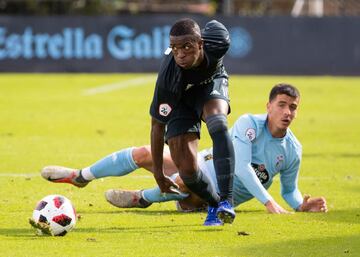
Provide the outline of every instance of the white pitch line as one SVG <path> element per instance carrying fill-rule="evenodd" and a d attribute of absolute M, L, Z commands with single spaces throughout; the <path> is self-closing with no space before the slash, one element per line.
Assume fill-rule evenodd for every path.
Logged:
<path fill-rule="evenodd" d="M 152 82 L 156 83 L 155 82 L 156 77 L 153 75 L 146 75 L 148 76 L 144 76 L 132 79 L 117 82 L 109 84 L 101 85 L 93 88 L 87 89 L 83 91 L 83 95 L 92 95 L 111 92 L 116 90 L 128 88 L 130 87 L 141 86 L 145 83 Z"/>
<path fill-rule="evenodd" d="M 0 177 L 6 177 L 10 178 L 21 177 L 29 178 L 30 177 L 41 177 L 40 172 L 38 173 L 0 173 Z M 127 178 L 138 179 L 153 179 L 153 175 L 138 175 L 129 177 Z"/>

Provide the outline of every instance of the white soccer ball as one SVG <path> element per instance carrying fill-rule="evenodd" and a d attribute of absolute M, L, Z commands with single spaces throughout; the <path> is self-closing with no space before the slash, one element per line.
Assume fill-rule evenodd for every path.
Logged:
<path fill-rule="evenodd" d="M 63 236 L 67 234 L 71 229 L 73 229 L 76 223 L 76 213 L 71 201 L 67 198 L 61 195 L 48 195 L 38 202 L 34 211 L 32 217 L 35 223 L 44 223 L 50 226 L 50 234 L 56 236 Z M 39 234 L 44 234 L 41 229 L 37 229 Z"/>

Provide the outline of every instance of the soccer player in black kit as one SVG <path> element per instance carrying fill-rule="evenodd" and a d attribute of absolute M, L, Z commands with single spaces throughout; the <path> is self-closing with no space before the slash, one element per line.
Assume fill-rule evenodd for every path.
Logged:
<path fill-rule="evenodd" d="M 224 25 L 214 20 L 207 23 L 202 31 L 194 20 L 187 18 L 177 21 L 170 30 L 170 48 L 166 51 L 159 71 L 152 103 L 150 109 L 150 113 L 152 117 L 151 140 L 151 149 L 153 160 L 153 166 L 154 176 L 160 188 L 163 193 L 177 193 L 177 184 L 163 173 L 163 156 L 164 140 L 168 143 L 173 161 L 179 170 L 180 175 L 187 188 L 209 203 L 208 216 L 203 224 L 207 226 L 217 226 L 226 223 L 232 223 L 235 217 L 235 213 L 232 204 L 232 191 L 234 168 L 234 149 L 227 128 L 227 115 L 230 111 L 228 92 L 228 77 L 223 64 L 223 58 L 230 45 L 229 33 Z M 211 181 L 197 166 L 197 150 L 201 127 L 201 120 L 205 121 L 213 143 L 213 154 L 220 195 L 218 195 L 214 186 Z"/>

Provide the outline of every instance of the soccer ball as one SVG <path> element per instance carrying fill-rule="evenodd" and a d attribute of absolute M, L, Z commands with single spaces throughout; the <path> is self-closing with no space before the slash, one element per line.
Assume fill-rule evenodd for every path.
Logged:
<path fill-rule="evenodd" d="M 38 202 L 34 211 L 33 212 L 32 219 L 30 219 L 30 224 L 37 229 L 39 235 L 46 234 L 56 236 L 63 236 L 67 234 L 71 229 L 73 229 L 76 223 L 76 212 L 69 199 L 61 195 L 48 195 Z"/>

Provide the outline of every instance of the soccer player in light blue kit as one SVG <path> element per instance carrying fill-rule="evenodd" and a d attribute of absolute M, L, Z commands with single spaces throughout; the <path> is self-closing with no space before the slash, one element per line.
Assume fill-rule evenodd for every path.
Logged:
<path fill-rule="evenodd" d="M 274 200 L 267 190 L 271 186 L 274 176 L 280 173 L 281 195 L 292 208 L 297 211 L 323 212 L 327 211 L 326 201 L 324 197 L 316 197 L 312 198 L 308 195 L 302 196 L 298 188 L 298 178 L 302 152 L 301 145 L 289 128 L 290 124 L 296 116 L 300 98 L 300 94 L 296 88 L 287 84 L 278 84 L 271 90 L 266 114 L 256 115 L 247 114 L 240 117 L 235 123 L 230 132 L 235 151 L 235 175 L 233 185 L 234 207 L 255 197 L 259 201 L 263 204 L 270 213 L 289 213 Z M 42 171 L 42 176 L 52 182 L 69 183 L 79 187 L 84 187 L 93 179 L 110 176 L 123 176 L 141 167 L 151 171 L 152 161 L 149 145 L 144 147 L 128 148 L 110 155 L 87 168 L 79 170 L 56 166 L 45 167 Z M 168 150 L 164 154 L 164 170 L 180 187 L 179 194 L 161 193 L 158 187 L 142 190 L 131 190 L 113 189 L 106 192 L 105 197 L 110 203 L 118 207 L 125 208 L 137 207 L 145 208 L 155 202 L 160 202 L 176 200 L 178 209 L 188 211 L 204 208 L 205 202 L 188 190 L 179 177 Z M 198 152 L 198 166 L 211 180 L 217 189 L 216 177 L 212 155 L 212 148 Z"/>

